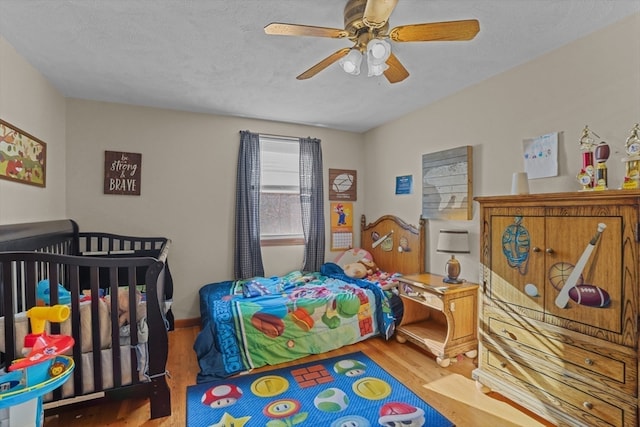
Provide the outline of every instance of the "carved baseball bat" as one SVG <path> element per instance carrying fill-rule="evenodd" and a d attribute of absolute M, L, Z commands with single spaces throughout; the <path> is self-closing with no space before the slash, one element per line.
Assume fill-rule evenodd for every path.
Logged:
<path fill-rule="evenodd" d="M 376 248 L 379 245 L 390 236 L 395 232 L 392 229 L 391 231 L 374 242 L 372 244 L 372 248 Z"/>
<path fill-rule="evenodd" d="M 600 236 L 606 227 L 605 223 L 600 223 L 599 222 L 596 233 L 592 238 L 579 259 L 573 270 L 570 274 L 560 292 L 556 298 L 555 303 L 559 308 L 565 308 L 569 299 L 569 292 L 577 283 L 580 276 L 581 275 Z"/>

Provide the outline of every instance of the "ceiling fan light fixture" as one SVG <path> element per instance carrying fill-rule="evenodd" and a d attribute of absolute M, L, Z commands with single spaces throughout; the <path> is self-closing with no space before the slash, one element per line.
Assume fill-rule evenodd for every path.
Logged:
<path fill-rule="evenodd" d="M 391 53 L 391 45 L 387 41 L 380 39 L 373 39 L 367 43 L 367 55 L 369 64 L 379 65 L 384 64 L 389 57 Z"/>
<path fill-rule="evenodd" d="M 385 63 L 381 64 L 374 64 L 368 63 L 368 77 L 377 76 L 379 76 L 383 74 L 385 70 L 386 70 L 390 67 Z"/>
<path fill-rule="evenodd" d="M 349 74 L 356 75 L 360 75 L 360 67 L 362 60 L 362 53 L 357 49 L 351 49 L 347 55 L 341 59 L 339 63 L 343 70 Z"/>
<path fill-rule="evenodd" d="M 379 39 L 371 39 L 367 45 L 367 61 L 368 75 L 369 77 L 382 75 L 386 69 L 388 69 L 386 62 L 391 53 L 391 46 L 387 41 Z"/>

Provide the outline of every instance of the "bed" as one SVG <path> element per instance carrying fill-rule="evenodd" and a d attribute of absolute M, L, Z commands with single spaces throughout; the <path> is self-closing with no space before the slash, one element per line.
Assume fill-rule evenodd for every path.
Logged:
<path fill-rule="evenodd" d="M 312 354 L 319 354 L 375 336 L 392 337 L 396 322 L 401 313 L 399 298 L 390 291 L 394 278 L 399 274 L 413 274 L 424 270 L 425 227 L 422 219 L 417 227 L 406 223 L 398 217 L 386 215 L 367 225 L 364 214 L 361 219 L 361 247 L 340 253 L 334 262 L 326 262 L 319 272 L 293 271 L 278 277 L 258 277 L 205 284 L 199 291 L 202 328 L 197 337 L 194 346 L 200 369 L 197 379 L 199 383 L 226 377 L 266 365 L 272 365 L 300 358 Z M 349 264 L 362 261 L 374 261 L 375 268 L 368 270 L 366 277 L 358 278 L 345 274 Z"/>
<path fill-rule="evenodd" d="M 24 337 L 31 330 L 25 312 L 34 306 L 68 305 L 71 314 L 64 323 L 47 325 L 49 334 L 68 334 L 74 338 L 75 344 L 68 354 L 76 362 L 73 374 L 64 385 L 45 396 L 45 411 L 54 413 L 64 406 L 92 399 L 107 398 L 149 397 L 151 419 L 171 415 L 170 391 L 166 379 L 166 366 L 168 350 L 168 331 L 174 326 L 170 308 L 173 284 L 167 261 L 170 240 L 163 237 L 139 237 L 81 231 L 74 220 L 57 220 L 0 226 L 0 362 L 6 366 L 23 355 Z"/>

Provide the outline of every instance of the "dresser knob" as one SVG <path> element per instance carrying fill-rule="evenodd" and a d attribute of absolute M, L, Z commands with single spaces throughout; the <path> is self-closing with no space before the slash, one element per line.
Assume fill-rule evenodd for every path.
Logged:
<path fill-rule="evenodd" d="M 537 247 L 533 247 L 533 252 L 537 253 L 541 252 L 541 249 L 540 248 L 536 246 Z"/>
<path fill-rule="evenodd" d="M 548 254 L 552 254 L 556 251 L 554 251 L 553 248 L 548 248 L 544 251 Z"/>
<path fill-rule="evenodd" d="M 594 364 L 593 360 L 589 358 L 586 358 L 585 360 L 585 364 L 591 366 Z"/>
<path fill-rule="evenodd" d="M 503 362 L 500 363 L 501 368 L 505 368 L 507 367 L 507 363 Z"/>
<path fill-rule="evenodd" d="M 591 410 L 593 409 L 593 404 L 590 402 L 584 402 L 583 405 L 586 409 Z"/>
<path fill-rule="evenodd" d="M 513 340 L 517 341 L 517 336 L 514 334 L 510 332 L 505 328 L 502 328 L 501 331 L 502 334 Z"/>

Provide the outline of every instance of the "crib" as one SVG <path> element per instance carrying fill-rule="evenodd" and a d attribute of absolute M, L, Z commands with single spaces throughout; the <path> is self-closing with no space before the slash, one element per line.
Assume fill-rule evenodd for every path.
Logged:
<path fill-rule="evenodd" d="M 166 261 L 171 240 L 163 237 L 136 237 L 94 232 L 80 232 L 77 222 L 67 219 L 0 226 L 0 362 L 5 366 L 23 355 L 23 340 L 30 327 L 25 313 L 29 308 L 40 305 L 69 304 L 71 313 L 68 320 L 62 324 L 51 323 L 47 333 L 56 334 L 62 333 L 73 336 L 75 343 L 69 355 L 73 358 L 76 366 L 72 376 L 65 384 L 45 397 L 45 412 L 55 413 L 68 404 L 80 403 L 93 399 L 149 397 L 151 419 L 171 415 L 170 390 L 167 383 L 168 332 L 173 326 L 170 304 L 174 284 Z"/>

